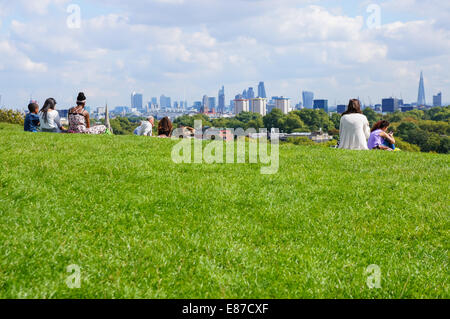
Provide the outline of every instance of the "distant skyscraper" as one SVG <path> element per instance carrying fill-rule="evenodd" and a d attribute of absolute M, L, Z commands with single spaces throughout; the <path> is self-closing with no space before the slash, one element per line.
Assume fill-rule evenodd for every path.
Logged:
<path fill-rule="evenodd" d="M 223 85 L 222 87 L 219 91 L 218 96 L 218 112 L 220 113 L 224 113 L 225 111 L 225 90 Z"/>
<path fill-rule="evenodd" d="M 303 91 L 302 96 L 303 94 L 303 104 L 304 108 L 312 109 L 313 108 L 314 94 L 313 92 Z"/>
<path fill-rule="evenodd" d="M 250 99 L 255 98 L 255 93 L 253 88 L 251 86 L 247 91 L 247 98 Z"/>
<path fill-rule="evenodd" d="M 139 110 L 139 111 L 143 109 L 143 95 L 135 92 L 133 92 L 131 96 L 131 108 L 133 108 Z"/>
<path fill-rule="evenodd" d="M 395 98 L 385 98 L 387 99 L 382 99 L 382 112 L 385 113 L 393 113 L 399 111 L 400 107 L 400 100 Z"/>
<path fill-rule="evenodd" d="M 214 109 L 215 111 L 216 107 L 216 98 L 214 97 L 209 97 L 208 100 L 208 105 L 210 110 L 212 111 Z"/>
<path fill-rule="evenodd" d="M 441 92 L 439 93 L 435 96 L 433 96 L 433 106 L 436 107 L 441 107 L 442 105 L 442 94 Z"/>
<path fill-rule="evenodd" d="M 417 101 L 418 106 L 426 106 L 426 102 L 425 91 L 424 83 L 423 72 L 421 72 L 420 79 L 418 97 L 418 103 Z"/>
<path fill-rule="evenodd" d="M 151 104 L 157 105 L 158 104 L 157 97 L 152 97 L 151 102 L 153 103 Z"/>
<path fill-rule="evenodd" d="M 255 93 L 253 88 L 251 86 L 247 91 L 247 98 L 249 101 L 249 110 L 250 112 L 254 112 L 253 107 L 253 100 L 255 97 Z"/>
<path fill-rule="evenodd" d="M 204 113 L 208 113 L 209 111 L 209 97 L 206 95 L 204 95 L 202 101 L 202 112 Z"/>
<path fill-rule="evenodd" d="M 244 90 L 242 94 L 243 98 L 246 99 L 248 98 L 247 91 L 248 90 Z"/>
<path fill-rule="evenodd" d="M 321 109 L 328 113 L 328 100 L 314 100 L 313 103 L 314 109 Z"/>
<path fill-rule="evenodd" d="M 266 89 L 265 91 L 265 86 L 264 82 L 260 82 L 258 86 L 258 97 L 261 98 L 267 98 Z"/>
<path fill-rule="evenodd" d="M 172 107 L 171 98 L 169 97 L 164 96 L 166 95 L 161 95 L 160 100 L 160 107 L 163 108 L 170 108 Z"/>

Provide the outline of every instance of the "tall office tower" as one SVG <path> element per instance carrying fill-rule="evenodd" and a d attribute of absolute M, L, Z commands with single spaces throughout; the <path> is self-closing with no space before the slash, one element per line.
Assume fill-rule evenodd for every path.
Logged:
<path fill-rule="evenodd" d="M 143 95 L 135 92 L 134 91 L 131 95 L 131 108 L 132 108 L 136 109 L 140 111 L 143 110 Z"/>
<path fill-rule="evenodd" d="M 314 109 L 321 109 L 328 113 L 328 100 L 314 100 Z"/>
<path fill-rule="evenodd" d="M 284 113 L 282 114 L 288 114 L 290 110 L 290 102 L 289 98 L 281 97 L 274 97 L 273 99 L 275 103 L 275 107 L 279 109 Z"/>
<path fill-rule="evenodd" d="M 382 99 L 382 112 L 385 113 L 392 113 L 397 112 L 400 108 L 400 100 L 395 98 L 384 98 L 386 99 Z"/>
<path fill-rule="evenodd" d="M 157 97 L 152 97 L 151 100 L 152 104 L 157 105 L 158 104 Z"/>
<path fill-rule="evenodd" d="M 433 106 L 436 107 L 441 107 L 442 105 L 442 94 L 441 92 L 439 93 L 435 96 L 433 96 Z"/>
<path fill-rule="evenodd" d="M 171 98 L 169 97 L 165 97 L 167 96 L 162 95 L 160 99 L 162 101 L 160 101 L 162 109 L 163 108 L 171 108 L 172 106 Z"/>
<path fill-rule="evenodd" d="M 161 95 L 160 100 L 160 107 L 163 109 L 168 108 L 170 107 L 168 101 L 169 103 L 169 98 L 164 95 Z"/>
<path fill-rule="evenodd" d="M 267 114 L 267 99 L 258 97 L 259 98 L 256 98 L 252 99 L 253 112 L 261 115 L 264 116 Z"/>
<path fill-rule="evenodd" d="M 210 110 L 216 109 L 216 98 L 214 97 L 209 97 L 208 100 L 208 105 Z"/>
<path fill-rule="evenodd" d="M 248 95 L 247 97 L 247 90 L 244 90 L 242 94 L 243 98 L 246 99 L 247 99 Z"/>
<path fill-rule="evenodd" d="M 248 87 L 250 88 L 247 91 L 247 98 L 249 101 L 249 110 L 250 112 L 254 112 L 253 109 L 253 100 L 255 97 L 255 93 L 253 88 L 252 87 Z"/>
<path fill-rule="evenodd" d="M 253 88 L 251 86 L 247 91 L 247 97 L 248 99 L 252 99 L 255 98 L 255 93 Z"/>
<path fill-rule="evenodd" d="M 223 87 L 219 90 L 218 97 L 218 112 L 223 114 L 224 112 L 225 114 L 225 93 L 224 86 L 221 86 Z"/>
<path fill-rule="evenodd" d="M 235 108 L 235 114 L 237 115 L 243 112 L 249 112 L 249 101 L 246 99 L 236 99 L 234 100 Z"/>
<path fill-rule="evenodd" d="M 202 113 L 208 113 L 209 111 L 209 97 L 206 95 L 204 95 L 202 101 Z"/>
<path fill-rule="evenodd" d="M 267 98 L 266 90 L 265 88 L 265 84 L 264 82 L 260 82 L 258 86 L 258 97 L 261 98 Z"/>
<path fill-rule="evenodd" d="M 304 91 L 302 92 L 303 98 L 303 104 L 304 108 L 312 109 L 313 108 L 314 94 L 313 92 Z"/>
<path fill-rule="evenodd" d="M 421 72 L 419 86 L 418 99 L 418 103 L 417 101 L 418 106 L 426 106 L 426 102 L 425 91 L 424 85 L 423 72 Z"/>

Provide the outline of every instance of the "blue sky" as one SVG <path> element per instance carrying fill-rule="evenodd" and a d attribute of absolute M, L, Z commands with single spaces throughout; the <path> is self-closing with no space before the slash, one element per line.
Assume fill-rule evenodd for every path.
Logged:
<path fill-rule="evenodd" d="M 450 68 L 450 5 L 448 1 L 388 0 L 381 1 L 327 0 L 138 0 L 125 2 L 117 0 L 15 0 L 0 0 L 0 91 L 3 105 L 18 107 L 26 107 L 30 94 L 40 102 L 51 96 L 57 98 L 59 107 L 64 108 L 72 105 L 78 91 L 85 91 L 90 105 L 129 105 L 131 91 L 143 92 L 145 100 L 164 94 L 175 100 L 187 99 L 190 103 L 201 98 L 205 94 L 215 97 L 221 85 L 225 85 L 227 101 L 250 86 L 256 87 L 259 81 L 265 81 L 268 94 L 289 96 L 294 102 L 300 101 L 301 90 L 315 91 L 316 98 L 330 99 L 330 104 L 347 102 L 349 98 L 359 97 L 366 102 L 380 102 L 382 97 L 393 96 L 402 97 L 408 102 L 416 100 L 420 70 L 424 70 L 427 100 L 431 101 L 433 95 L 442 90 L 445 101 L 450 99 L 450 80 L 447 73 Z M 72 4 L 78 5 L 81 13 L 81 29 L 69 28 L 67 7 Z M 381 25 L 369 29 L 367 22 L 370 18 L 366 8 L 374 4 L 379 5 Z"/>

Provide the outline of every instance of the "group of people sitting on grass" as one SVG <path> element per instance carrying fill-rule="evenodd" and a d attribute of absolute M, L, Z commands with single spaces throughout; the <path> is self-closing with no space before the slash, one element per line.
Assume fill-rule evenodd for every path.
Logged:
<path fill-rule="evenodd" d="M 48 98 L 41 109 L 37 103 L 30 103 L 28 107 L 29 111 L 25 118 L 24 125 L 24 130 L 28 132 L 63 133 L 73 133 L 97 135 L 110 133 L 108 129 L 105 125 L 99 125 L 91 126 L 89 112 L 85 110 L 86 102 L 86 97 L 84 93 L 80 92 L 77 98 L 76 106 L 70 109 L 68 113 L 68 119 L 69 127 L 67 129 L 62 126 L 60 117 L 58 111 L 55 110 L 57 102 L 54 98 Z M 145 121 L 141 122 L 141 124 L 135 131 L 135 135 L 146 136 L 153 136 L 154 117 L 150 117 Z M 159 123 L 158 128 L 158 137 L 171 137 L 173 129 L 173 125 L 168 117 L 164 117 Z"/>
<path fill-rule="evenodd" d="M 60 117 L 58 111 L 55 110 L 57 102 L 54 98 L 48 98 L 40 110 L 38 103 L 30 103 L 28 107 L 29 111 L 25 118 L 24 125 L 24 130 L 30 132 L 61 133 L 74 133 L 98 135 L 108 133 L 108 128 L 104 125 L 99 125 L 91 126 L 89 112 L 85 111 L 86 99 L 84 93 L 80 92 L 77 98 L 76 106 L 70 109 L 68 116 L 69 127 L 67 129 L 62 126 Z"/>
<path fill-rule="evenodd" d="M 394 143 L 396 143 L 393 132 L 388 132 L 390 125 L 388 121 L 383 120 L 378 122 L 371 128 L 368 120 L 361 110 L 361 106 L 360 101 L 356 99 L 351 99 L 346 112 L 342 116 L 340 126 L 340 136 L 339 149 L 357 150 L 377 150 L 398 151 Z"/>

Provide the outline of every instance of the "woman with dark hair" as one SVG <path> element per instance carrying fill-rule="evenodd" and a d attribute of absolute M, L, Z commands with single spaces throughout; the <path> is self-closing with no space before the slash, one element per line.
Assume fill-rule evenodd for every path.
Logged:
<path fill-rule="evenodd" d="M 53 133 L 61 133 L 62 129 L 59 113 L 55 109 L 57 103 L 54 98 L 48 98 L 45 102 L 42 108 L 39 113 L 39 118 L 42 132 Z"/>
<path fill-rule="evenodd" d="M 168 117 L 164 117 L 160 122 L 159 120 L 158 129 L 158 136 L 164 138 L 171 137 L 173 129 L 173 127 L 172 123 Z"/>
<path fill-rule="evenodd" d="M 383 120 L 376 123 L 372 129 L 368 144 L 369 149 L 372 150 L 377 149 L 382 150 L 395 151 L 395 140 L 393 136 L 393 132 L 387 133 L 390 124 L 387 120 Z"/>
<path fill-rule="evenodd" d="M 90 123 L 90 119 L 89 112 L 85 111 L 86 99 L 86 95 L 81 91 L 78 95 L 76 104 L 78 105 L 70 109 L 69 112 L 69 133 L 91 134 L 94 135 L 105 134 L 107 130 L 106 126 L 102 125 L 95 126 L 91 127 Z"/>
<path fill-rule="evenodd" d="M 369 122 L 366 116 L 362 114 L 360 101 L 356 99 L 352 99 L 349 103 L 347 110 L 343 115 L 341 119 L 340 126 L 340 140 L 339 147 L 340 149 L 357 150 L 369 150 L 367 142 L 370 136 L 370 127 Z"/>

